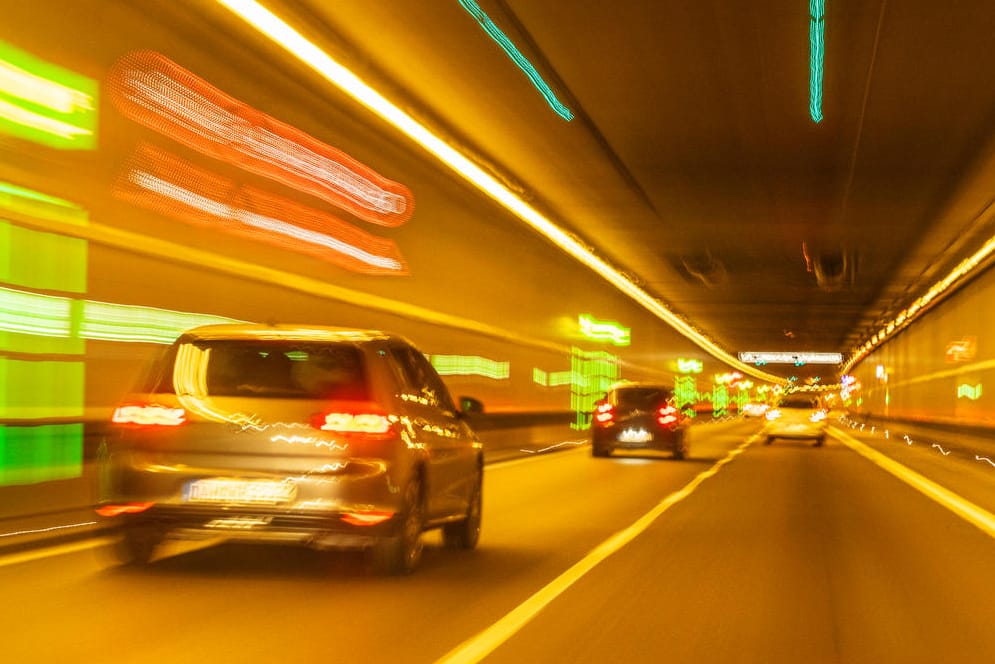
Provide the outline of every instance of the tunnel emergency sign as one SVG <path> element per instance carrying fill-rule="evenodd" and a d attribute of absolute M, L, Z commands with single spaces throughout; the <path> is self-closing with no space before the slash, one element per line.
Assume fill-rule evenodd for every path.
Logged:
<path fill-rule="evenodd" d="M 738 356 L 741 361 L 760 365 L 765 364 L 793 364 L 797 366 L 808 364 L 840 364 L 842 360 L 842 353 L 820 352 L 740 352 Z"/>

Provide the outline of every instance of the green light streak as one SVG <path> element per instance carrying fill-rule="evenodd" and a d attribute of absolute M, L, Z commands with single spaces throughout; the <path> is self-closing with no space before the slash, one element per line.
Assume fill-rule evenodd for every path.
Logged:
<path fill-rule="evenodd" d="M 96 146 L 97 104 L 98 85 L 96 81 L 39 59 L 4 42 L 0 42 L 0 132 L 58 149 L 94 150 Z"/>
<path fill-rule="evenodd" d="M 966 397 L 971 400 L 976 400 L 980 398 L 982 394 L 982 384 L 978 383 L 975 387 L 968 384 L 962 384 L 958 386 L 958 391 L 957 395 L 958 399 Z"/>
<path fill-rule="evenodd" d="M 67 424 L 31 426 L 20 426 L 0 425 L 0 486 L 21 485 L 56 480 L 76 478 L 82 476 L 83 424 Z"/>
<path fill-rule="evenodd" d="M 477 356 L 445 355 L 431 355 L 429 359 L 440 375 L 477 375 L 496 380 L 504 380 L 510 377 L 510 363 L 496 361 Z"/>
<path fill-rule="evenodd" d="M 125 342 L 139 342 L 165 344 L 171 343 L 185 330 L 202 325 L 243 321 L 216 315 L 182 312 L 151 307 L 108 303 L 32 293 L 0 287 L 0 333 L 49 337 Z M 76 307 L 81 308 L 81 313 L 74 313 Z M 13 350 L 5 345 L 0 345 L 2 349 Z M 34 350 L 28 351 L 21 352 L 52 352 Z M 78 325 L 74 321 L 78 315 L 80 321 Z"/>
<path fill-rule="evenodd" d="M 584 336 L 599 341 L 607 341 L 617 346 L 628 346 L 631 342 L 630 328 L 625 327 L 613 321 L 599 321 L 588 315 L 580 315 L 578 321 L 581 331 Z"/>
<path fill-rule="evenodd" d="M 555 94 L 526 57 L 522 54 L 511 40 L 493 22 L 474 0 L 459 0 L 460 5 L 470 14 L 474 17 L 487 34 L 501 47 L 512 60 L 528 77 L 532 83 L 556 113 L 568 121 L 572 120 L 574 116 L 571 110 L 556 98 Z"/>

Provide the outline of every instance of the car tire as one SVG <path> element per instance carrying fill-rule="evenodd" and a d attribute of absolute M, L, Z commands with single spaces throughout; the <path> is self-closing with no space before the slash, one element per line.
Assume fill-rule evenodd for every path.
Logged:
<path fill-rule="evenodd" d="M 774 437 L 772 436 L 766 436 L 764 440 L 764 445 L 770 445 L 774 442 Z"/>
<path fill-rule="evenodd" d="M 158 546 L 162 540 L 162 534 L 150 527 L 145 526 L 125 527 L 113 544 L 113 552 L 117 560 L 123 565 L 136 566 L 146 566 L 151 562 Z"/>
<path fill-rule="evenodd" d="M 604 447 L 594 444 L 592 447 L 592 457 L 609 457 L 611 454 L 611 449 Z"/>
<path fill-rule="evenodd" d="M 674 446 L 673 457 L 676 460 L 683 460 L 687 458 L 688 454 L 688 448 L 684 432 L 680 432 Z"/>
<path fill-rule="evenodd" d="M 424 521 L 424 502 L 420 478 L 416 475 L 406 486 L 404 492 L 404 500 L 400 517 L 399 530 L 397 534 L 383 539 L 373 547 L 372 554 L 374 569 L 381 574 L 396 576 L 409 574 L 415 570 L 420 562 L 423 547 L 422 536 Z"/>
<path fill-rule="evenodd" d="M 468 508 L 466 517 L 460 521 L 443 526 L 443 542 L 445 547 L 453 549 L 462 549 L 467 550 L 475 548 L 479 540 L 482 517 L 482 471 L 476 480 Z"/>
<path fill-rule="evenodd" d="M 825 441 L 825 437 L 824 435 L 817 438 L 816 441 L 815 445 L 816 447 L 820 447 L 824 445 Z"/>

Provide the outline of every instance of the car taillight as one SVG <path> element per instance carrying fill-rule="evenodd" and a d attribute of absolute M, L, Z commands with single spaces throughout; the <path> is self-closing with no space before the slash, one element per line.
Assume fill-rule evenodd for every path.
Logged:
<path fill-rule="evenodd" d="M 819 422 L 826 419 L 827 415 L 824 410 L 819 410 L 813 412 L 810 416 L 810 421 L 815 422 Z"/>
<path fill-rule="evenodd" d="M 147 510 L 153 506 L 154 502 L 140 502 L 138 503 L 114 504 L 103 505 L 94 510 L 100 515 L 106 517 L 118 516 L 122 514 L 133 514 L 140 513 Z"/>
<path fill-rule="evenodd" d="M 765 416 L 767 420 L 772 421 L 777 419 L 781 416 L 780 410 L 776 409 L 771 409 L 766 412 Z"/>
<path fill-rule="evenodd" d="M 367 511 L 345 513 L 340 517 L 343 521 L 351 525 L 360 526 L 373 526 L 388 520 L 393 517 L 395 513 L 390 511 L 380 511 L 371 510 Z"/>
<path fill-rule="evenodd" d="M 594 416 L 595 422 L 601 425 L 607 425 L 614 419 L 614 410 L 612 405 L 608 403 L 601 403 L 596 406 Z"/>
<path fill-rule="evenodd" d="M 675 424 L 678 420 L 676 407 L 669 406 L 660 407 L 657 412 L 657 420 L 660 425 L 670 425 Z"/>
<path fill-rule="evenodd" d="M 331 409 L 320 414 L 315 419 L 314 425 L 319 429 L 338 433 L 355 434 L 389 434 L 392 430 L 392 420 L 376 404 L 360 402 L 358 403 L 334 404 Z"/>
<path fill-rule="evenodd" d="M 167 407 L 151 404 L 141 404 L 137 405 L 126 405 L 116 408 L 111 421 L 116 424 L 132 424 L 146 426 L 177 426 L 187 422 L 184 409 Z"/>

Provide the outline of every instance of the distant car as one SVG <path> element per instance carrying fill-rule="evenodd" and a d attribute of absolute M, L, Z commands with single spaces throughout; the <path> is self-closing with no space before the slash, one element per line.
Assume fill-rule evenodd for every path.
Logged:
<path fill-rule="evenodd" d="M 369 549 L 378 570 L 392 574 L 410 573 L 420 561 L 423 530 L 440 527 L 446 546 L 467 549 L 477 546 L 481 523 L 483 448 L 428 359 L 405 339 L 380 332 L 329 328 L 233 324 L 200 327 L 183 334 L 151 367 L 145 382 L 114 412 L 112 432 L 101 451 L 100 515 L 120 525 L 119 553 L 124 562 L 147 563 L 164 538 L 223 538 L 242 541 L 292 543 L 323 549 Z M 463 411 L 479 412 L 483 405 L 467 397 Z"/>
<path fill-rule="evenodd" d="M 827 412 L 821 405 L 817 396 L 801 393 L 784 396 L 777 405 L 769 409 L 765 415 L 767 421 L 763 430 L 765 444 L 771 444 L 776 438 L 793 439 L 815 439 L 817 447 L 825 443 L 827 423 Z"/>
<path fill-rule="evenodd" d="M 591 425 L 592 439 L 592 454 L 596 457 L 610 456 L 615 449 L 647 449 L 671 452 L 676 459 L 685 459 L 689 453 L 689 446 L 686 434 L 689 419 L 675 407 L 673 390 L 663 385 L 640 383 L 622 383 L 612 387 L 603 398 L 596 403 Z"/>
<path fill-rule="evenodd" d="M 763 403 L 754 403 L 753 402 L 742 405 L 741 412 L 744 418 L 758 418 L 763 417 L 769 408 L 769 404 Z"/>

